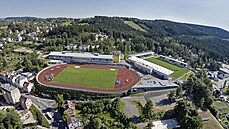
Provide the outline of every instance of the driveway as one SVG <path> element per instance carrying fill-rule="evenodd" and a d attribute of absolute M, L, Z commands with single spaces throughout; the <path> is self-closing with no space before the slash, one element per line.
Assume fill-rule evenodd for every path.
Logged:
<path fill-rule="evenodd" d="M 124 107 L 124 111 L 128 117 L 138 116 L 137 117 L 140 115 L 138 109 L 134 103 L 133 102 L 134 100 L 138 101 L 145 102 L 145 100 L 143 96 L 128 96 L 130 97 L 125 97 L 120 100 L 125 103 Z"/>

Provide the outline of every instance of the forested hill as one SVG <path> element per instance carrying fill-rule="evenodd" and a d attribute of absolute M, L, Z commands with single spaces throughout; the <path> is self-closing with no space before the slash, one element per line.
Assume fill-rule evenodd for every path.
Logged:
<path fill-rule="evenodd" d="M 15 21 L 22 20 L 36 20 L 41 18 L 33 17 L 6 17 L 5 20 L 17 20 Z"/>
<path fill-rule="evenodd" d="M 183 35 L 196 36 L 211 36 L 228 39 L 229 37 L 229 32 L 225 30 L 216 27 L 212 27 L 200 25 L 190 24 L 184 23 L 180 23 L 164 20 L 133 20 L 138 24 L 143 25 L 147 27 L 149 31 L 158 31 L 163 34 L 169 36 L 179 36 Z"/>
<path fill-rule="evenodd" d="M 94 18 L 72 19 L 55 19 L 60 26 L 54 29 L 44 36 L 48 39 L 60 39 L 53 42 L 51 40 L 47 40 L 46 49 L 51 51 L 56 49 L 51 47 L 54 46 L 53 43 L 58 46 L 62 44 L 65 45 L 69 43 L 74 41 L 84 43 L 100 44 L 100 48 L 97 52 L 108 54 L 112 52 L 115 49 L 121 50 L 123 53 L 127 54 L 136 52 L 149 51 L 154 51 L 166 55 L 170 55 L 176 57 L 178 56 L 181 57 L 187 61 L 193 62 L 191 57 L 191 53 L 199 54 L 199 58 L 196 62 L 200 65 L 204 62 L 207 63 L 212 59 L 220 61 L 224 60 L 229 61 L 229 32 L 225 30 L 215 27 L 204 26 L 184 23 L 180 23 L 164 20 L 142 20 L 134 18 L 117 17 L 95 16 Z M 93 34 L 100 33 L 108 35 L 109 39 L 106 44 L 94 42 Z M 62 22 L 72 23 L 66 26 L 62 26 Z M 68 37 L 68 40 L 65 38 Z"/>

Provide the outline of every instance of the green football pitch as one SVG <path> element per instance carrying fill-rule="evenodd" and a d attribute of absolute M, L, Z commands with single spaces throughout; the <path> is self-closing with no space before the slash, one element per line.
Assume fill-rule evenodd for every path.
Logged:
<path fill-rule="evenodd" d="M 160 59 L 152 58 L 147 58 L 149 59 L 145 59 L 148 61 L 163 67 L 173 71 L 175 71 L 169 76 L 175 79 L 179 78 L 180 77 L 186 73 L 188 72 L 188 70 L 184 68 L 179 67 L 172 64 L 168 63 L 164 61 L 158 60 Z"/>
<path fill-rule="evenodd" d="M 82 86 L 94 88 L 107 88 L 114 89 L 115 83 L 117 76 L 118 70 L 107 70 L 101 69 L 83 68 L 76 68 L 73 66 L 69 66 L 66 68 L 54 78 L 51 82 L 61 84 L 67 84 L 77 86 Z"/>

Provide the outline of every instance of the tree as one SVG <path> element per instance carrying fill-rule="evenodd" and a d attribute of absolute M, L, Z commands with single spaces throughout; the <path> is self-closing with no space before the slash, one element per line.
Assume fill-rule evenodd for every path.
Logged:
<path fill-rule="evenodd" d="M 142 115 L 141 113 L 140 118 L 143 120 L 141 121 L 150 120 L 153 118 L 153 105 L 152 101 L 147 101 L 144 107 L 143 108 Z"/>
<path fill-rule="evenodd" d="M 8 110 L 8 111 L 5 118 L 4 118 L 3 122 L 5 127 L 8 128 L 13 128 L 22 129 L 23 124 L 22 123 L 20 119 L 20 117 L 16 111 L 14 110 Z"/>
<path fill-rule="evenodd" d="M 174 109 L 174 110 L 176 114 L 177 119 L 181 125 L 181 128 L 188 129 L 200 129 L 202 127 L 202 123 L 201 119 L 198 115 L 198 113 L 194 106 L 193 105 L 191 101 L 189 101 L 185 98 L 179 101 L 178 102 Z"/>
<path fill-rule="evenodd" d="M 181 97 L 182 95 L 182 88 L 179 86 L 176 90 L 176 97 Z"/>
<path fill-rule="evenodd" d="M 56 101 L 58 105 L 58 111 L 61 113 L 63 113 L 64 103 L 63 94 L 60 95 L 59 93 L 56 98 Z"/>
<path fill-rule="evenodd" d="M 205 102 L 205 99 L 203 98 L 201 98 L 200 103 L 200 107 L 203 107 Z"/>
<path fill-rule="evenodd" d="M 160 45 L 159 47 L 158 45 L 157 49 L 157 53 L 161 53 L 162 50 Z"/>
<path fill-rule="evenodd" d="M 67 122 L 67 120 L 70 116 L 69 113 L 65 110 L 63 113 L 62 120 L 65 122 Z"/>
<path fill-rule="evenodd" d="M 102 125 L 101 119 L 97 118 L 96 117 L 93 121 L 95 129 L 100 129 Z"/>
<path fill-rule="evenodd" d="M 175 93 L 176 91 L 175 90 L 171 90 L 169 94 L 166 96 L 168 96 L 168 100 L 171 102 L 173 102 L 175 98 Z"/>
<path fill-rule="evenodd" d="M 0 123 L 3 121 L 6 116 L 5 113 L 1 112 L 0 113 Z"/>
<path fill-rule="evenodd" d="M 152 121 L 149 121 L 145 129 L 150 129 L 155 126 L 153 124 Z"/>

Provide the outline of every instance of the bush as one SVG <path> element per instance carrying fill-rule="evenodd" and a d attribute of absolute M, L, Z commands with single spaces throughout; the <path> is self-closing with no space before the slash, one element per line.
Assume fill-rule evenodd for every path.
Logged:
<path fill-rule="evenodd" d="M 47 120 L 41 112 L 33 105 L 32 105 L 30 109 L 30 110 L 33 115 L 34 119 L 38 121 L 38 124 L 44 127 L 50 128 L 50 126 Z"/>

